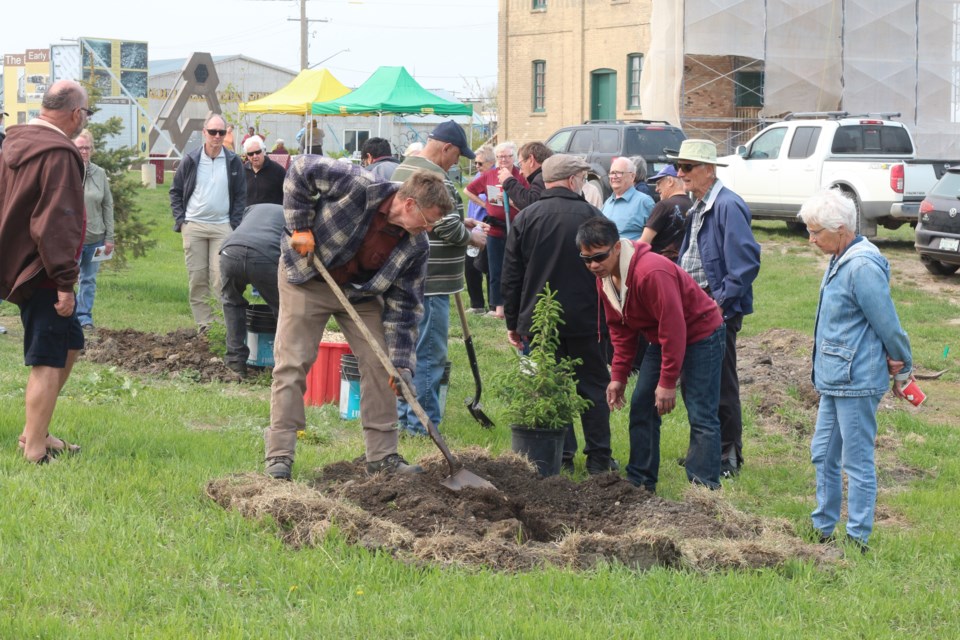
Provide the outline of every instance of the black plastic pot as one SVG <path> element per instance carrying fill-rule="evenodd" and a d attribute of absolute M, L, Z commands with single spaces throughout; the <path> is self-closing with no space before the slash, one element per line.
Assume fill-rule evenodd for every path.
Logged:
<path fill-rule="evenodd" d="M 276 334 L 277 322 L 269 305 L 263 304 L 249 304 L 246 313 L 247 327 L 249 331 L 256 333 Z"/>
<path fill-rule="evenodd" d="M 552 429 L 530 428 L 518 425 L 511 425 L 512 437 L 511 445 L 514 452 L 525 456 L 536 465 L 539 473 L 542 477 L 554 476 L 560 473 L 562 463 L 563 445 L 565 437 L 565 429 Z"/>

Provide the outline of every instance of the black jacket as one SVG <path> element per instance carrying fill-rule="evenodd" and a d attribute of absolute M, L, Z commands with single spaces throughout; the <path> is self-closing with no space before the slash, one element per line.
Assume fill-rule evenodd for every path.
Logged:
<path fill-rule="evenodd" d="M 185 209 L 194 190 L 196 182 L 197 165 L 199 160 L 199 154 L 204 151 L 202 146 L 184 155 L 176 172 L 169 194 L 172 213 L 175 221 L 173 230 L 179 233 L 185 218 Z M 230 213 L 229 217 L 231 228 L 235 229 L 240 224 L 246 204 L 246 190 L 243 164 L 238 155 L 228 149 L 224 148 L 227 164 Z"/>
<path fill-rule="evenodd" d="M 540 199 L 541 195 L 545 188 L 541 168 L 537 168 L 527 179 L 529 187 L 524 187 L 516 178 L 511 176 L 504 181 L 503 186 L 512 205 L 522 210 Z"/>
<path fill-rule="evenodd" d="M 559 328 L 561 337 L 594 336 L 598 335 L 598 307 L 596 279 L 579 258 L 579 251 L 575 238 L 579 226 L 589 218 L 603 216 L 600 211 L 585 201 L 580 195 L 562 187 L 543 190 L 539 200 L 522 211 L 512 226 L 506 245 L 501 281 L 507 328 L 523 335 L 530 335 L 533 311 L 539 294 L 548 281 L 562 305 L 564 322 Z"/>
<path fill-rule="evenodd" d="M 281 165 L 267 157 L 259 172 L 254 172 L 250 164 L 245 165 L 246 203 L 248 207 L 257 204 L 283 204 L 283 184 L 286 172 Z"/>

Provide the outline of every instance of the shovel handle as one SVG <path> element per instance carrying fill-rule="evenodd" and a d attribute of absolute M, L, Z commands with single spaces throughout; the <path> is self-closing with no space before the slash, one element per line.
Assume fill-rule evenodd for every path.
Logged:
<path fill-rule="evenodd" d="M 413 409 L 415 414 L 427 430 L 431 438 L 443 454 L 450 467 L 451 475 L 456 471 L 454 458 L 436 428 L 428 417 L 410 388 L 403 379 L 385 352 L 379 345 L 372 333 L 363 321 L 340 287 L 335 281 L 315 252 L 312 259 L 314 268 L 315 267 L 359 329 L 388 374 L 396 380 L 405 400 Z"/>

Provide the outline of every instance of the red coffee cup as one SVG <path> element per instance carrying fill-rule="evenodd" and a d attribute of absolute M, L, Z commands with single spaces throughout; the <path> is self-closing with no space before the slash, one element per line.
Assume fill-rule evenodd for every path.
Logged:
<path fill-rule="evenodd" d="M 901 389 L 906 399 L 912 404 L 917 407 L 921 406 L 926 399 L 926 395 L 918 386 L 915 379 L 911 378 L 910 383 Z"/>

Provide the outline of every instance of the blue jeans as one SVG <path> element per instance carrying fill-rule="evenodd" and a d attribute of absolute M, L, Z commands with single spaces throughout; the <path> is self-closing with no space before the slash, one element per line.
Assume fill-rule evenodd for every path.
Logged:
<path fill-rule="evenodd" d="M 688 481 L 719 489 L 720 461 L 720 425 L 718 414 L 721 368 L 724 348 L 725 328 L 722 324 L 713 334 L 698 342 L 687 345 L 681 372 L 680 383 L 686 391 L 685 400 L 690 426 L 689 448 L 685 466 Z M 654 491 L 658 480 L 660 453 L 660 438 L 661 418 L 656 411 L 655 392 L 660 376 L 662 350 L 659 344 L 653 343 L 648 346 L 641 365 L 631 402 L 629 424 L 630 450 L 629 462 L 626 468 L 627 479 L 635 485 Z"/>
<path fill-rule="evenodd" d="M 77 316 L 81 325 L 93 324 L 92 313 L 96 290 L 96 277 L 101 263 L 92 261 L 95 250 L 104 246 L 104 241 L 83 245 L 80 262 L 79 286 L 76 301 Z"/>
<path fill-rule="evenodd" d="M 502 306 L 504 303 L 501 291 L 501 276 L 505 251 L 506 239 L 488 236 L 486 245 L 486 249 L 488 258 L 488 270 L 489 274 L 488 287 L 488 303 L 492 307 Z"/>
<path fill-rule="evenodd" d="M 450 311 L 449 294 L 425 296 L 424 301 L 424 313 L 419 324 L 419 333 L 416 349 L 416 370 L 413 380 L 417 390 L 417 400 L 433 424 L 438 427 L 442 418 L 439 400 L 440 383 L 447 360 Z M 401 398 L 397 402 L 398 418 L 401 430 L 417 435 L 427 435 L 427 431 L 409 404 Z"/>
<path fill-rule="evenodd" d="M 841 468 L 848 476 L 848 513 L 847 534 L 866 544 L 872 531 L 877 489 L 874 449 L 877 427 L 876 414 L 882 395 L 851 397 L 821 395 L 816 426 L 811 445 L 811 459 L 816 471 L 816 490 L 817 508 L 811 513 L 813 526 L 825 535 L 831 535 L 840 518 L 842 495 Z"/>

